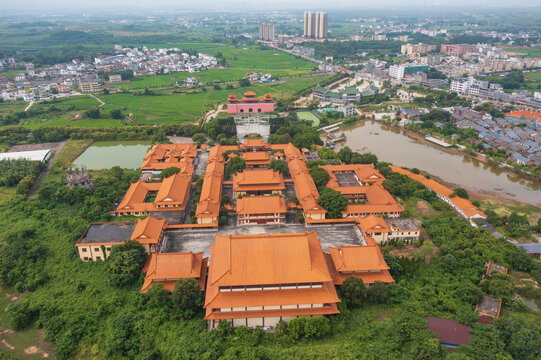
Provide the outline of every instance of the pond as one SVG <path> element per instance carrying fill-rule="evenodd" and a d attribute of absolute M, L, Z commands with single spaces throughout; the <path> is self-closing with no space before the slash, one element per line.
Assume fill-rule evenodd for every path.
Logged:
<path fill-rule="evenodd" d="M 116 166 L 132 169 L 139 168 L 151 144 L 147 141 L 107 141 L 105 142 L 95 142 L 76 159 L 73 164 L 77 167 L 85 167 L 92 170 L 107 169 Z"/>
<path fill-rule="evenodd" d="M 387 161 L 399 166 L 421 169 L 446 181 L 489 196 L 496 196 L 532 204 L 541 204 L 541 182 L 526 179 L 516 174 L 504 171 L 498 167 L 478 161 L 467 156 L 456 154 L 452 154 L 431 146 L 417 142 L 413 139 L 403 134 L 401 129 L 387 126 L 381 123 L 373 121 L 365 121 L 358 126 L 344 132 L 347 137 L 346 145 L 355 151 L 375 153 L 380 161 Z"/>

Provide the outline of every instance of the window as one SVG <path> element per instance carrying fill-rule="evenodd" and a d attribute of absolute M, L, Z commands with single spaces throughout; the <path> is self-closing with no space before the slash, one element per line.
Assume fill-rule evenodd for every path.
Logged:
<path fill-rule="evenodd" d="M 107 247 L 106 250 L 107 251 L 111 251 L 111 247 Z"/>
<path fill-rule="evenodd" d="M 88 261 L 88 257 L 83 257 L 84 262 L 85 261 Z"/>
<path fill-rule="evenodd" d="M 87 248 L 82 248 L 82 252 L 87 252 Z"/>

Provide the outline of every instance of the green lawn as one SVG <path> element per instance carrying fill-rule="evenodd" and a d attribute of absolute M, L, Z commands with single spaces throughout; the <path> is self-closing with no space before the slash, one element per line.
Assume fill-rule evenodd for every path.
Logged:
<path fill-rule="evenodd" d="M 319 118 L 309 111 L 301 111 L 296 113 L 298 118 L 301 120 L 307 120 L 312 122 L 313 126 L 317 127 L 318 125 L 319 127 Z"/>

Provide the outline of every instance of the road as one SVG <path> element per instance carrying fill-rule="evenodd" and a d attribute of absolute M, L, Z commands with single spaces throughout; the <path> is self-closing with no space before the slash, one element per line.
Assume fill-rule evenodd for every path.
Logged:
<path fill-rule="evenodd" d="M 94 95 L 92 94 L 87 94 L 91 97 L 95 99 L 100 102 L 100 106 L 98 107 L 103 107 L 101 106 L 105 105 L 105 102 L 104 102 Z"/>
<path fill-rule="evenodd" d="M 41 184 L 41 183 L 48 174 L 49 173 L 54 162 L 65 145 L 67 141 L 66 139 L 65 141 L 58 143 L 57 147 L 54 149 L 54 153 L 52 157 L 50 158 L 48 163 L 46 167 L 41 173 L 36 180 L 36 181 L 30 191 L 28 197 L 29 199 L 33 199 L 35 196 Z"/>

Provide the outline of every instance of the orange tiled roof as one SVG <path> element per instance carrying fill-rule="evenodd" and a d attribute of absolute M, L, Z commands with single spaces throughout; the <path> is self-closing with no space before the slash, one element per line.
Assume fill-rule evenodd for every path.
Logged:
<path fill-rule="evenodd" d="M 507 116 L 519 119 L 523 118 L 528 120 L 537 122 L 541 122 L 541 112 L 529 111 L 513 111 L 505 114 L 507 115 Z"/>
<path fill-rule="evenodd" d="M 196 217 L 200 218 L 207 217 L 218 217 L 220 207 L 225 163 L 222 154 L 229 149 L 224 150 L 225 147 L 219 145 L 211 148 L 204 178 L 199 202 L 197 206 Z"/>
<path fill-rule="evenodd" d="M 390 232 L 391 230 L 385 221 L 382 217 L 373 215 L 372 214 L 367 216 L 356 219 L 357 222 L 361 227 L 365 233 L 384 232 Z"/>
<path fill-rule="evenodd" d="M 259 139 L 248 139 L 241 145 L 239 146 L 242 148 L 264 148 L 268 149 L 270 147 L 269 146 L 263 139 L 257 138 Z"/>
<path fill-rule="evenodd" d="M 191 185 L 191 183 L 185 175 L 179 173 L 167 178 L 161 183 L 147 183 L 140 180 L 131 184 L 128 190 L 117 207 L 112 213 L 154 212 L 157 211 L 176 211 L 183 210 L 186 204 L 187 198 Z M 149 192 L 157 193 L 156 199 L 152 202 L 145 202 Z M 161 208 L 158 206 L 175 205 L 175 207 L 169 208 Z"/>
<path fill-rule="evenodd" d="M 407 170 L 394 166 L 390 166 L 391 170 L 398 173 L 405 175 L 421 183 L 425 186 L 433 191 L 442 195 L 446 197 L 465 213 L 466 217 L 471 217 L 477 215 L 484 217 L 487 216 L 467 199 L 464 199 L 457 196 L 451 197 L 454 191 L 450 189 L 431 179 L 428 179 L 422 175 L 413 173 Z"/>
<path fill-rule="evenodd" d="M 237 199 L 237 205 L 236 212 L 239 214 L 269 214 L 284 213 L 287 211 L 286 206 L 284 199 L 280 196 L 254 196 L 252 197 L 242 197 L 241 199 Z"/>
<path fill-rule="evenodd" d="M 326 254 L 326 258 L 329 268 L 334 280 L 335 285 L 341 285 L 348 277 L 353 276 L 362 279 L 365 284 L 372 284 L 377 281 L 388 283 L 394 281 L 388 270 L 389 268 L 384 259 L 379 247 L 377 245 L 373 246 L 343 246 L 339 248 L 333 248 L 329 247 L 330 254 Z"/>
<path fill-rule="evenodd" d="M 143 161 L 141 168 L 143 170 L 162 170 L 166 168 L 175 166 L 181 168 L 181 172 L 190 175 L 193 173 L 193 160 L 197 155 L 197 145 L 192 143 L 186 144 L 156 144 L 148 151 Z"/>
<path fill-rule="evenodd" d="M 165 219 L 158 219 L 152 216 L 148 216 L 147 218 L 143 219 L 139 219 L 133 232 L 130 240 L 134 240 L 144 244 L 154 244 L 158 243 L 160 237 L 163 230 L 165 226 Z"/>
<path fill-rule="evenodd" d="M 354 188 L 347 190 L 354 193 L 356 187 L 358 191 L 362 191 L 358 188 L 360 188 L 370 184 L 382 184 L 385 179 L 383 175 L 380 174 L 379 170 L 375 169 L 374 164 L 353 164 L 347 165 L 344 164 L 340 165 L 325 165 L 320 167 L 324 169 L 329 173 L 330 177 L 329 181 L 326 185 L 330 188 L 341 192 L 347 188 Z M 355 174 L 358 180 L 362 183 L 357 186 L 350 186 L 346 187 L 340 185 L 336 176 L 335 173 L 351 173 Z"/>
<path fill-rule="evenodd" d="M 206 276 L 207 263 L 208 259 L 203 257 L 203 253 L 196 253 L 189 252 L 185 253 L 154 253 L 150 254 L 144 267 L 142 272 L 146 273 L 143 285 L 140 292 L 145 293 L 151 288 L 154 283 L 160 282 L 164 284 L 164 290 L 173 291 L 175 283 L 182 278 L 195 278 L 198 282 L 201 288 L 204 289 Z"/>
<path fill-rule="evenodd" d="M 153 204 L 160 205 L 181 205 L 185 207 L 191 185 L 191 182 L 189 178 L 183 175 L 179 174 L 174 175 L 164 179 L 160 187 L 155 200 Z"/>
<path fill-rule="evenodd" d="M 247 169 L 240 173 L 233 175 L 233 190 L 238 192 L 241 191 L 275 190 L 284 190 L 285 187 L 282 175 L 278 172 L 271 169 L 255 170 L 251 170 Z"/>
<path fill-rule="evenodd" d="M 331 280 L 316 232 L 315 231 L 308 233 L 293 233 L 258 235 L 244 235 L 232 236 L 216 235 L 216 241 L 211 258 L 214 263 L 210 270 L 213 278 L 212 286 L 223 286 L 277 284 L 312 282 L 322 282 Z"/>
<path fill-rule="evenodd" d="M 211 245 L 211 256 L 205 303 L 206 313 L 205 319 L 225 319 L 238 318 L 332 314 L 339 313 L 335 303 L 340 301 L 333 284 L 320 243 L 315 232 L 307 233 L 234 236 L 216 236 L 216 243 Z M 220 291 L 220 287 L 258 285 L 313 283 L 323 283 L 322 287 L 299 289 L 259 290 L 232 292 Z M 319 304 L 331 304 L 321 308 L 305 308 L 250 311 L 230 311 L 224 312 L 214 311 L 215 308 L 239 308 L 274 305 Z"/>
<path fill-rule="evenodd" d="M 245 159 L 246 165 L 268 164 L 271 162 L 271 158 L 268 152 L 264 151 L 260 151 L 252 152 L 254 151 L 249 151 L 241 154 L 241 158 Z"/>
<path fill-rule="evenodd" d="M 375 184 L 373 185 L 364 187 L 365 195 L 367 200 L 367 204 L 348 204 L 344 213 L 345 214 L 375 214 L 403 212 L 404 210 L 396 201 L 392 196 L 382 185 Z"/>

